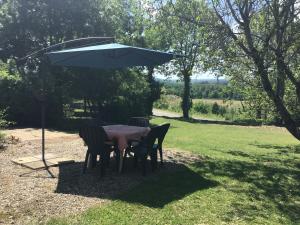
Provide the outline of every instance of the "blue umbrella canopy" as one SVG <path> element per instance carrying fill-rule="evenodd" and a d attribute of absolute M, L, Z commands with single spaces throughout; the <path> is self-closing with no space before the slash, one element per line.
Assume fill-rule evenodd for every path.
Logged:
<path fill-rule="evenodd" d="M 51 64 L 56 65 L 71 67 L 103 68 L 104 69 L 120 68 L 138 66 L 151 66 L 160 65 L 165 63 L 171 60 L 177 56 L 175 54 L 150 49 L 135 47 L 114 43 L 112 44 L 96 45 L 92 46 L 76 48 L 46 53 L 50 60 Z"/>

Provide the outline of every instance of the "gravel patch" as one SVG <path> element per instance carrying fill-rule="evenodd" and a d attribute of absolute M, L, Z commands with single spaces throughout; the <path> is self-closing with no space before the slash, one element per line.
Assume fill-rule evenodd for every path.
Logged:
<path fill-rule="evenodd" d="M 50 217 L 71 215 L 82 212 L 88 208 L 98 205 L 109 203 L 114 197 L 123 192 L 138 184 L 144 180 L 157 175 L 157 173 L 150 173 L 146 177 L 142 177 L 141 171 L 132 169 L 131 165 L 126 164 L 126 171 L 122 174 L 118 174 L 115 169 L 115 163 L 113 159 L 111 165 L 104 178 L 100 178 L 97 168 L 91 169 L 85 174 L 81 174 L 86 148 L 78 135 L 59 132 L 47 131 L 46 152 L 55 154 L 62 157 L 70 157 L 74 159 L 76 163 L 57 167 L 51 167 L 50 170 L 55 176 L 55 178 L 48 178 L 45 171 L 34 171 L 12 163 L 10 159 L 40 154 L 40 141 L 38 136 L 39 130 L 33 129 L 19 129 L 17 130 L 10 130 L 8 134 L 14 136 L 19 142 L 9 144 L 5 150 L 0 152 L 0 224 L 36 224 L 44 222 Z M 166 150 L 164 154 L 165 160 L 168 164 L 166 169 L 170 171 L 178 165 L 201 160 L 198 156 L 183 152 Z"/>

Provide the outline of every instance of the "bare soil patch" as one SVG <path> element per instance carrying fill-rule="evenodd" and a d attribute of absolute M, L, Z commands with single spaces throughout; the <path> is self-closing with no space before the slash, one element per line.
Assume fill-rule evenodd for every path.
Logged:
<path fill-rule="evenodd" d="M 36 224 L 45 222 L 49 217 L 76 214 L 83 211 L 92 206 L 108 203 L 119 194 L 138 184 L 144 180 L 156 175 L 161 172 L 176 169 L 176 165 L 184 163 L 188 163 L 201 160 L 198 156 L 183 152 L 166 150 L 164 154 L 167 164 L 166 168 L 159 169 L 157 173 L 150 173 L 145 177 L 142 176 L 139 170 L 133 170 L 130 164 L 125 165 L 126 171 L 122 174 L 118 174 L 115 170 L 115 163 L 113 159 L 109 168 L 104 178 L 100 178 L 97 168 L 92 169 L 86 174 L 82 174 L 81 171 L 86 151 L 86 148 L 78 135 L 54 131 L 46 131 L 46 152 L 55 154 L 62 157 L 70 157 L 74 159 L 76 163 L 57 167 L 51 167 L 50 170 L 55 176 L 55 178 L 47 178 L 45 171 L 38 171 L 31 173 L 32 170 L 13 164 L 10 159 L 14 158 L 28 156 L 39 154 L 41 146 L 40 139 L 41 130 L 28 128 L 29 129 L 18 129 L 5 131 L 6 135 L 11 135 L 20 140 L 17 143 L 9 144 L 5 151 L 0 152 L 0 224 Z"/>

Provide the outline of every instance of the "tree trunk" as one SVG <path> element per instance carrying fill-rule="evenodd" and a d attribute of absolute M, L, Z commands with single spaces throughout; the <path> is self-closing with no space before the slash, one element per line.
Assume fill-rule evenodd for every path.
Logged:
<path fill-rule="evenodd" d="M 250 27 L 251 19 L 251 10 L 249 10 L 251 7 L 249 2 L 245 0 L 245 7 L 239 8 L 239 13 L 243 19 L 240 20 L 236 13 L 236 10 L 231 7 L 231 15 L 227 15 L 230 19 L 230 16 L 234 19 L 234 21 L 241 24 L 240 28 L 241 27 L 244 32 L 244 37 L 247 44 L 245 45 L 239 38 L 231 28 L 231 24 L 229 24 L 224 20 L 225 16 L 221 15 L 214 4 L 213 6 L 215 11 L 221 23 L 224 25 L 228 32 L 239 48 L 243 50 L 247 56 L 249 56 L 253 61 L 257 69 L 263 88 L 269 97 L 273 102 L 285 126 L 290 133 L 296 138 L 300 141 L 300 130 L 296 122 L 293 118 L 291 114 L 288 110 L 282 98 L 280 95 L 284 94 L 284 84 L 282 81 L 283 77 L 279 77 L 277 81 L 277 89 L 275 92 L 274 90 L 268 75 L 269 75 L 268 71 L 264 64 L 266 55 L 265 56 L 265 52 L 261 53 L 259 51 L 255 46 L 254 41 L 257 38 L 252 38 L 254 37 Z M 276 61 L 278 72 L 282 71 L 283 67 L 288 78 L 292 81 L 295 86 L 297 90 L 296 92 L 299 99 L 300 89 L 298 86 L 300 84 L 295 78 L 292 73 L 284 63 L 283 58 L 277 54 L 282 52 L 278 51 L 276 53 Z M 282 38 L 282 33 L 277 33 L 284 31 L 280 25 L 276 24 L 277 38 L 278 49 L 281 50 Z M 265 47 L 269 47 L 271 37 L 266 39 L 263 44 Z M 230 1 L 228 0 L 226 2 L 230 8 L 231 4 Z"/>
<path fill-rule="evenodd" d="M 182 103 L 183 118 L 188 119 L 189 117 L 189 111 L 191 107 L 190 90 L 191 92 L 191 82 L 190 73 L 186 71 L 183 72 L 184 83 L 184 87 Z"/>
<path fill-rule="evenodd" d="M 295 120 L 294 120 L 289 112 L 285 106 L 282 98 L 274 92 L 270 81 L 268 77 L 268 74 L 265 68 L 261 59 L 256 54 L 253 58 L 256 65 L 258 69 L 258 72 L 260 76 L 263 87 L 269 97 L 273 102 L 278 112 L 281 117 L 284 124 L 287 129 L 293 136 L 299 140 L 300 140 L 300 132 L 299 128 L 298 128 Z"/>
<path fill-rule="evenodd" d="M 276 86 L 276 95 L 282 99 L 283 99 L 285 91 L 285 75 L 284 71 L 278 64 L 277 62 L 277 69 Z"/>

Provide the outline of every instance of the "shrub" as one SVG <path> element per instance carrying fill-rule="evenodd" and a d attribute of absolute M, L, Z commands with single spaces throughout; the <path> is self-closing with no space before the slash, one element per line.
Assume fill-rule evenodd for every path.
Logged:
<path fill-rule="evenodd" d="M 5 119 L 5 110 L 0 110 L 0 128 L 6 127 L 8 125 L 6 120 Z M 5 136 L 1 131 L 0 129 L 0 150 L 4 148 L 5 141 L 3 140 L 5 140 Z"/>
<path fill-rule="evenodd" d="M 227 113 L 227 111 L 226 107 L 222 106 L 221 105 L 219 109 L 219 113 L 222 117 L 223 116 Z"/>
<path fill-rule="evenodd" d="M 214 114 L 218 114 L 216 115 L 220 114 L 220 106 L 215 102 L 212 106 L 212 113 Z"/>
<path fill-rule="evenodd" d="M 160 99 L 155 102 L 154 105 L 155 108 L 168 110 L 176 112 L 181 112 L 182 108 L 181 110 L 180 104 L 181 100 L 180 97 L 173 95 L 161 95 Z"/>
<path fill-rule="evenodd" d="M 7 119 L 10 121 L 14 121 L 20 125 L 40 126 L 40 103 L 38 99 L 39 93 L 40 88 L 38 84 L 40 80 L 36 77 L 39 75 L 29 73 L 21 76 L 17 71 L 16 67 L 13 63 L 5 64 L 0 62 L 0 109 L 6 109 Z M 53 85 L 53 88 L 49 88 L 49 91 L 47 91 L 46 102 L 46 111 L 47 109 L 46 117 L 47 125 L 57 122 L 58 118 L 62 118 L 63 114 L 61 96 L 57 87 Z M 46 81 L 47 85 L 52 86 L 52 82 Z"/>
<path fill-rule="evenodd" d="M 0 150 L 5 148 L 5 136 L 0 130 Z"/>
<path fill-rule="evenodd" d="M 207 114 L 209 113 L 210 109 L 210 105 L 208 104 L 206 104 L 201 101 L 197 102 L 196 102 L 193 107 L 194 111 L 198 113 Z"/>
<path fill-rule="evenodd" d="M 44 74 L 46 80 L 45 84 L 46 92 L 46 126 L 50 127 L 59 126 L 64 119 L 74 116 L 74 109 L 71 105 L 75 99 L 81 100 L 85 99 L 89 101 L 90 116 L 103 118 L 118 122 L 124 121 L 125 117 L 136 116 L 143 116 L 147 114 L 147 103 L 150 93 L 149 86 L 143 73 L 133 70 L 107 71 L 80 69 L 64 70 L 57 68 L 51 68 L 49 72 Z M 38 73 L 31 72 L 19 74 L 16 70 L 10 70 L 9 65 L 0 62 L 0 109 L 8 107 L 7 112 L 7 119 L 17 122 L 18 125 L 27 126 L 40 126 L 40 117 L 41 111 L 40 102 L 41 98 L 40 87 L 40 77 Z"/>
<path fill-rule="evenodd" d="M 6 120 L 7 116 L 6 111 L 7 113 L 7 109 L 3 109 L 5 110 L 0 110 L 0 128 L 6 128 L 14 124 L 14 122 L 8 121 Z"/>

